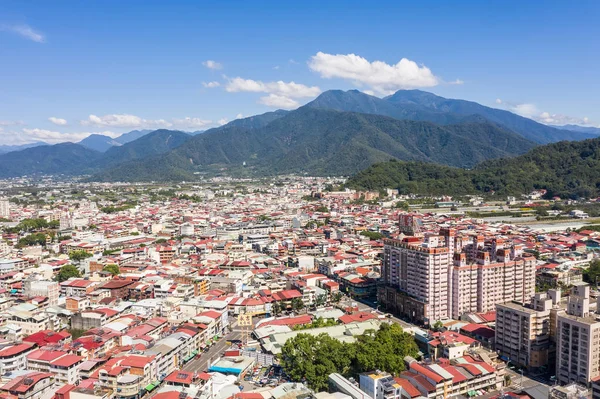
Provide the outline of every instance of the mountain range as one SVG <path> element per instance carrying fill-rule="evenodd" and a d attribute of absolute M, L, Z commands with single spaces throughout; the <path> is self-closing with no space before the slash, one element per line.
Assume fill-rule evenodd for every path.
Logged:
<path fill-rule="evenodd" d="M 57 173 L 56 152 L 66 157 L 69 150 L 80 156 L 83 149 L 93 151 L 81 165 L 77 165 L 78 155 L 59 169 L 65 174 L 93 174 L 92 181 L 140 181 L 195 180 L 207 173 L 247 175 L 266 175 L 296 173 L 316 175 L 351 175 L 378 162 L 391 159 L 439 164 L 471 169 L 481 162 L 491 159 L 510 157 L 525 153 L 537 145 L 564 140 L 582 140 L 598 136 L 592 132 L 567 130 L 540 124 L 507 111 L 490 108 L 470 101 L 448 99 L 418 90 L 402 90 L 386 98 L 379 98 L 354 90 L 346 91 L 332 90 L 323 93 L 311 102 L 293 111 L 276 111 L 237 120 L 192 136 L 183 132 L 164 130 L 131 132 L 115 139 L 105 136 L 89 138 L 70 146 L 43 146 L 34 153 L 32 148 L 19 151 L 19 157 L 10 156 L 12 166 L 6 170 L 0 168 L 0 178 L 36 173 L 41 174 Z M 4 163 L 5 154 L 0 156 L 0 167 Z M 32 157 L 38 158 L 36 162 L 27 161 Z"/>
<path fill-rule="evenodd" d="M 20 151 L 25 149 L 43 145 L 47 145 L 47 143 L 41 142 L 33 142 L 35 143 L 31 143 L 19 145 L 0 145 L 0 155 L 3 154 L 15 151 Z"/>

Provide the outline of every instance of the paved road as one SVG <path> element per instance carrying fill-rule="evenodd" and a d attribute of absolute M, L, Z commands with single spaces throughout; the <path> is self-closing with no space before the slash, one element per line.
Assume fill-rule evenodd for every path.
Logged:
<path fill-rule="evenodd" d="M 521 378 L 521 373 L 507 368 L 506 372 L 511 378 L 511 387 L 518 389 L 522 389 L 532 387 L 540 384 L 552 386 L 552 382 L 548 379 L 542 376 L 534 376 L 525 374 Z"/>
<path fill-rule="evenodd" d="M 232 331 L 224 336 L 216 343 L 211 346 L 208 351 L 201 354 L 200 358 L 195 358 L 184 366 L 182 370 L 198 372 L 207 371 L 210 364 L 223 354 L 223 352 L 231 346 L 227 344 L 227 340 L 235 340 L 241 338 L 241 330 L 234 327 Z"/>

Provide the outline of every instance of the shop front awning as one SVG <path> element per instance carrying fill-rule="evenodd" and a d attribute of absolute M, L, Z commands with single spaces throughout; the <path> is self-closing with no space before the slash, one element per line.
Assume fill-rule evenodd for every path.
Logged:
<path fill-rule="evenodd" d="M 153 391 L 156 387 L 157 386 L 152 383 L 151 383 L 145 387 L 145 389 L 148 393 L 149 392 Z"/>

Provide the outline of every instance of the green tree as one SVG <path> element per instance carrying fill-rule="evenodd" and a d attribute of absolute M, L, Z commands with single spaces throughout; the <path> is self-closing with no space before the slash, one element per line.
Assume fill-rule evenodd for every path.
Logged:
<path fill-rule="evenodd" d="M 111 273 L 114 277 L 115 276 L 120 274 L 120 269 L 118 265 L 114 264 L 107 264 L 103 269 L 103 271 Z"/>
<path fill-rule="evenodd" d="M 323 306 L 326 304 L 327 296 L 326 294 L 319 294 L 321 295 L 317 295 L 315 299 L 315 307 L 318 307 Z"/>
<path fill-rule="evenodd" d="M 444 326 L 442 322 L 439 320 L 435 322 L 433 326 L 434 331 L 440 331 L 442 330 Z"/>
<path fill-rule="evenodd" d="M 293 311 L 297 313 L 301 311 L 301 310 L 305 308 L 305 305 L 301 298 L 293 298 L 291 301 L 291 307 Z"/>
<path fill-rule="evenodd" d="M 329 212 L 329 209 L 327 207 L 323 206 L 320 206 L 315 209 L 316 212 L 327 213 Z"/>
<path fill-rule="evenodd" d="M 46 244 L 46 238 L 47 238 L 46 234 L 42 233 L 33 233 L 21 238 L 20 238 L 17 244 L 17 248 L 21 248 L 27 246 L 31 246 L 40 245 L 45 246 Z"/>
<path fill-rule="evenodd" d="M 371 240 L 379 240 L 383 238 L 383 234 L 379 233 L 380 232 L 375 232 L 367 230 L 360 232 L 360 235 L 367 237 Z"/>
<path fill-rule="evenodd" d="M 328 377 L 330 373 L 340 372 L 347 375 L 350 371 L 352 358 L 349 345 L 341 342 L 325 334 L 321 334 L 315 337 L 307 334 L 298 334 L 297 336 L 287 341 L 282 349 L 281 363 L 286 372 L 293 381 L 307 381 L 309 386 L 316 391 L 322 391 L 326 389 L 328 385 Z"/>
<path fill-rule="evenodd" d="M 331 298 L 332 302 L 336 303 L 336 304 L 340 302 L 343 296 L 343 294 L 339 291 L 338 291 L 334 293 Z"/>
<path fill-rule="evenodd" d="M 396 203 L 394 207 L 398 209 L 401 209 L 407 211 L 410 209 L 409 204 L 405 201 L 400 201 Z"/>
<path fill-rule="evenodd" d="M 282 305 L 278 302 L 273 302 L 271 305 L 271 312 L 274 316 L 278 316 L 282 311 Z"/>
<path fill-rule="evenodd" d="M 58 229 L 60 226 L 60 221 L 56 220 L 54 220 L 48 223 L 48 228 L 53 229 Z"/>
<path fill-rule="evenodd" d="M 24 219 L 17 225 L 17 229 L 22 232 L 26 232 L 39 230 L 43 229 L 48 228 L 48 222 L 42 218 L 36 219 Z"/>
<path fill-rule="evenodd" d="M 316 391 L 322 390 L 327 387 L 328 374 L 339 373 L 346 377 L 355 377 L 360 373 L 377 369 L 389 372 L 396 375 L 405 369 L 404 357 L 409 356 L 416 357 L 418 353 L 418 348 L 412 336 L 401 329 L 400 325 L 383 323 L 378 330 L 370 330 L 357 337 L 354 343 L 343 343 L 325 334 L 314 336 L 302 333 L 287 341 L 282 348 L 281 357 L 281 364 L 288 375 L 295 381 L 306 381 L 310 387 Z M 313 325 L 329 324 L 317 319 Z"/>
<path fill-rule="evenodd" d="M 73 265 L 68 264 L 68 265 L 63 266 L 60 270 L 57 277 L 58 281 L 61 282 L 68 280 L 69 278 L 76 277 L 81 277 L 81 274 L 79 270 Z"/>
<path fill-rule="evenodd" d="M 76 251 L 71 251 L 69 254 L 69 258 L 74 261 L 76 262 L 80 262 L 85 259 L 94 256 L 84 250 L 74 250 Z"/>
<path fill-rule="evenodd" d="M 600 280 L 600 262 L 599 260 L 595 260 L 591 262 L 589 268 L 583 271 L 583 280 L 591 284 L 596 284 L 597 279 L 599 279 Z M 600 281 L 599 282 L 600 285 Z"/>

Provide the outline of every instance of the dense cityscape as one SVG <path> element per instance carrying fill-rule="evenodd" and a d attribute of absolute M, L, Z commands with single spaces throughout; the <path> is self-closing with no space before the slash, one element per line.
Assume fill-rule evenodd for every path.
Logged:
<path fill-rule="evenodd" d="M 600 399 L 600 206 L 599 1 L 354 1 L 117 0 L 85 1 L 1 0 L 0 11 L 0 399 Z"/>
<path fill-rule="evenodd" d="M 1 319 L 0 372 L 9 382 L 0 387 L 3 396 L 25 398 L 57 397 L 84 398 L 263 398 L 314 395 L 318 398 L 434 398 L 447 396 L 552 395 L 578 395 L 600 387 L 598 364 L 600 318 L 596 314 L 596 279 L 599 274 L 600 231 L 582 210 L 551 211 L 571 206 L 600 207 L 593 202 L 542 200 L 542 191 L 489 204 L 477 196 L 460 199 L 403 195 L 392 189 L 381 192 L 334 190 L 344 179 L 287 177 L 251 181 L 215 178 L 203 185 L 87 184 L 72 181 L 18 179 L 4 181 L 0 210 L 2 237 L 0 249 Z M 554 230 L 537 215 L 547 214 L 552 212 Z"/>

